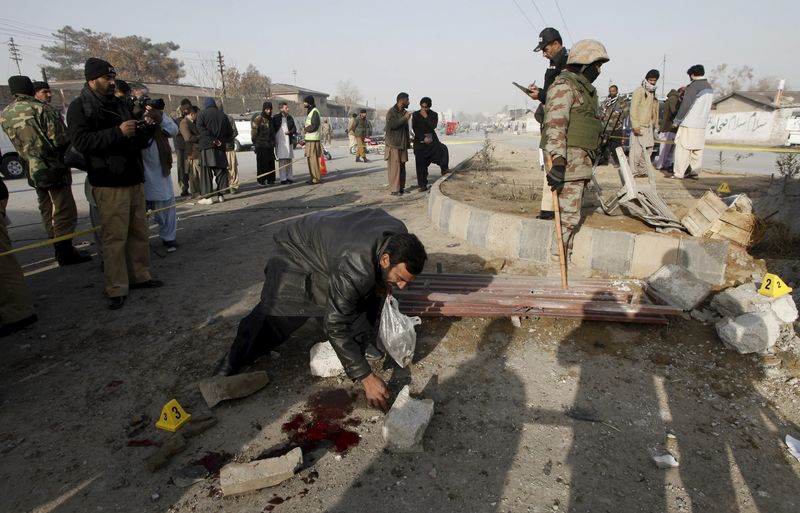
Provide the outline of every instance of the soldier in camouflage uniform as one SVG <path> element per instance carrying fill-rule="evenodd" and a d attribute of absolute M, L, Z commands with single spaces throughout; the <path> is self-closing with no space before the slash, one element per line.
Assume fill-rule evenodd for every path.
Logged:
<path fill-rule="evenodd" d="M 548 91 L 545 107 L 545 124 L 546 150 L 554 162 L 547 174 L 547 181 L 553 191 L 558 191 L 563 240 L 567 254 L 571 246 L 573 237 L 581 219 L 581 210 L 584 188 L 591 177 L 593 161 L 597 151 L 603 126 L 598 117 L 598 101 L 596 89 L 590 84 L 599 76 L 601 65 L 609 60 L 606 50 L 602 44 L 593 40 L 581 40 L 572 47 L 567 63 L 567 68 L 557 77 Z"/>
<path fill-rule="evenodd" d="M 612 161 L 619 167 L 618 157 L 616 155 L 616 148 L 622 145 L 622 138 L 624 134 L 623 126 L 629 110 L 629 104 L 627 98 L 618 94 L 618 86 L 611 85 L 606 99 L 600 107 L 600 119 L 604 129 L 599 151 L 601 157 L 600 162 L 601 166 Z"/>
<path fill-rule="evenodd" d="M 63 162 L 63 155 L 69 143 L 66 127 L 58 113 L 47 104 L 34 98 L 34 86 L 27 76 L 11 76 L 9 80 L 9 86 L 15 100 L 5 108 L 0 116 L 0 124 L 19 153 L 29 184 L 36 189 L 42 221 L 49 237 L 53 238 L 73 233 L 77 224 L 77 210 L 71 189 L 72 178 L 70 170 Z M 78 252 L 72 245 L 71 239 L 54 243 L 56 259 L 61 266 L 81 263 L 91 260 L 90 256 Z"/>

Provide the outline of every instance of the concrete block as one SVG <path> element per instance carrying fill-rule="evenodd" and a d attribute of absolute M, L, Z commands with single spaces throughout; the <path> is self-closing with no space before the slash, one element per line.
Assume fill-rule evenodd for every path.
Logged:
<path fill-rule="evenodd" d="M 549 221 L 530 219 L 523 219 L 521 223 L 519 237 L 519 257 L 528 260 L 541 263 L 549 263 L 550 259 L 550 250 L 554 234 L 554 223 Z"/>
<path fill-rule="evenodd" d="M 677 259 L 680 242 L 680 239 L 667 236 L 647 233 L 635 235 L 630 275 L 636 278 L 646 278 L 655 272 L 664 265 L 677 263 Z"/>
<path fill-rule="evenodd" d="M 630 273 L 634 242 L 634 235 L 626 232 L 618 232 L 606 230 L 594 230 L 592 238 L 592 251 L 591 268 L 597 271 L 616 276 L 626 276 Z"/>
<path fill-rule="evenodd" d="M 440 191 L 437 195 L 432 193 L 429 199 L 429 217 L 434 227 L 438 227 L 440 218 L 441 206 L 443 202 L 444 196 Z"/>
<path fill-rule="evenodd" d="M 472 209 L 467 205 L 460 203 L 454 203 L 450 214 L 449 233 L 454 236 L 466 240 L 468 225 Z"/>
<path fill-rule="evenodd" d="M 248 463 L 231 463 L 224 466 L 220 472 L 220 485 L 224 496 L 238 495 L 277 485 L 293 476 L 295 472 L 302 464 L 303 459 L 302 450 L 298 447 L 281 457 L 255 461 Z"/>
<path fill-rule="evenodd" d="M 595 230 L 583 226 L 575 235 L 573 239 L 573 244 L 572 253 L 570 257 L 569 264 L 581 269 L 590 270 L 592 258 L 592 241 Z M 556 244 L 555 231 L 553 227 L 551 236 L 553 241 L 552 244 Z"/>
<path fill-rule="evenodd" d="M 265 387 L 269 383 L 269 379 L 265 371 L 251 372 L 253 373 L 240 374 L 226 377 L 218 376 L 205 380 L 199 383 L 199 388 L 204 399 L 209 407 L 213 407 L 223 401 L 246 397 Z"/>
<path fill-rule="evenodd" d="M 678 254 L 678 264 L 685 267 L 697 277 L 711 284 L 723 284 L 727 263 L 729 243 L 727 241 L 691 238 L 681 238 Z"/>
<path fill-rule="evenodd" d="M 778 319 L 783 323 L 792 323 L 798 319 L 798 310 L 793 297 L 789 294 L 788 294 L 772 300 L 771 309 Z"/>
<path fill-rule="evenodd" d="M 492 214 L 489 221 L 486 237 L 487 247 L 497 254 L 513 258 L 518 258 L 520 249 L 519 246 L 520 233 L 522 225 L 522 219 L 518 217 L 501 214 Z"/>
<path fill-rule="evenodd" d="M 749 282 L 739 286 L 726 289 L 714 296 L 711 303 L 711 307 L 724 317 L 736 317 L 748 313 L 764 312 L 771 310 L 771 299 L 758 293 L 754 283 Z"/>
<path fill-rule="evenodd" d="M 705 299 L 711 291 L 711 285 L 697 278 L 685 268 L 678 265 L 673 264 L 663 266 L 647 280 L 648 293 L 651 293 L 670 305 L 675 306 L 687 311 L 693 309 Z"/>
<path fill-rule="evenodd" d="M 343 366 L 330 342 L 326 341 L 314 345 L 311 349 L 310 354 L 310 363 L 311 375 L 319 377 L 333 377 L 346 374 Z"/>
<path fill-rule="evenodd" d="M 490 217 L 490 213 L 479 209 L 472 209 L 467 230 L 467 241 L 480 247 L 486 247 L 486 235 L 488 228 Z"/>
<path fill-rule="evenodd" d="M 434 409 L 434 403 L 432 399 L 418 400 L 410 397 L 409 388 L 407 384 L 399 393 L 391 409 L 385 418 L 382 430 L 384 440 L 388 447 L 398 450 L 415 450 L 419 445 L 426 429 L 432 417 Z"/>
<path fill-rule="evenodd" d="M 780 336 L 780 322 L 772 311 L 749 313 L 733 318 L 726 318 L 715 325 L 718 335 L 725 345 L 741 353 L 765 353 L 770 351 Z"/>
<path fill-rule="evenodd" d="M 454 204 L 453 200 L 445 197 L 442 201 L 442 205 L 440 210 L 438 226 L 440 230 L 446 233 L 450 232 L 449 231 L 449 226 L 453 204 Z"/>

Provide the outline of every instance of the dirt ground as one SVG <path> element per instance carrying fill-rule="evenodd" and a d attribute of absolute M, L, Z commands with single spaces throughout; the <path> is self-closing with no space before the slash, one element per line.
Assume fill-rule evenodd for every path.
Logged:
<path fill-rule="evenodd" d="M 496 144 L 493 152 L 495 163 L 490 172 L 479 170 L 464 171 L 444 183 L 442 189 L 445 194 L 461 201 L 492 211 L 513 214 L 533 219 L 539 212 L 544 174 L 541 170 L 538 158 L 538 149 Z M 683 217 L 708 190 L 716 190 L 722 182 L 729 184 L 732 194 L 745 193 L 755 201 L 760 198 L 771 182 L 770 176 L 760 176 L 711 172 L 704 170 L 699 180 L 670 180 L 658 172 L 656 183 L 658 192 L 679 218 Z M 655 231 L 640 221 L 626 216 L 610 217 L 596 211 L 601 207 L 593 188 L 586 196 L 583 212 L 586 226 L 639 233 Z M 610 200 L 622 186 L 618 173 L 612 165 L 598 167 L 597 176 L 606 202 Z M 647 178 L 637 178 L 637 183 L 644 186 L 648 185 Z"/>
<path fill-rule="evenodd" d="M 388 197 L 382 161 L 355 170 L 334 160 L 331 179 L 318 188 L 296 185 L 270 189 L 249 187 L 220 206 L 180 208 L 180 250 L 163 258 L 153 255 L 153 273 L 167 284 L 159 290 L 133 291 L 122 311 L 106 310 L 98 262 L 62 269 L 48 268 L 44 253 L 29 276 L 41 322 L 0 344 L 3 372 L 0 378 L 0 511 L 17 512 L 357 512 L 361 511 L 556 512 L 795 512 L 800 510 L 800 463 L 788 454 L 782 440 L 787 433 L 800 439 L 800 366 L 794 355 L 742 356 L 723 348 L 711 326 L 681 318 L 664 327 L 525 318 L 517 329 L 506 319 L 463 318 L 426 320 L 420 328 L 415 362 L 405 371 L 386 363 L 379 369 L 395 395 L 406 383 L 417 396 L 435 399 L 435 414 L 426 433 L 422 453 L 396 454 L 383 450 L 382 414 L 367 407 L 361 395 L 342 410 L 346 429 L 358 434 L 358 443 L 341 453 L 323 446 L 309 455 L 309 466 L 281 485 L 235 498 L 220 496 L 218 470 L 227 461 L 247 461 L 284 448 L 291 440 L 281 427 L 299 414 L 313 418 L 316 394 L 340 390 L 357 393 L 361 387 L 344 379 L 310 377 L 308 348 L 324 339 L 319 323 L 310 320 L 289 342 L 253 367 L 267 371 L 272 382 L 256 395 L 208 409 L 196 389 L 232 341 L 239 319 L 256 303 L 272 234 L 285 222 L 324 208 L 380 206 L 407 222 L 429 248 L 429 271 L 441 264 L 444 272 L 481 272 L 493 254 L 433 229 L 426 217 L 426 194 L 414 193 L 398 199 Z M 150 473 L 141 460 L 172 435 L 152 427 L 163 405 L 174 397 L 193 415 L 214 414 L 218 424 L 189 441 L 166 468 Z M 669 450 L 680 461 L 680 468 L 659 470 L 650 459 Z M 546 270 L 509 261 L 502 274 L 544 274 Z M 486 202 L 496 189 L 476 186 L 470 192 L 474 201 Z M 201 473 L 198 483 L 184 483 L 187 468 Z"/>

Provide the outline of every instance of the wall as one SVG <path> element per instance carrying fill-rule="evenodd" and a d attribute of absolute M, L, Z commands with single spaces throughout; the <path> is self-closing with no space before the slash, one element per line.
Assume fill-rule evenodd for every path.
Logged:
<path fill-rule="evenodd" d="M 751 111 L 722 113 L 714 111 L 710 115 L 706 131 L 707 141 L 734 141 L 753 144 L 781 144 L 786 140 L 785 123 L 779 124 L 780 117 L 777 112 Z"/>

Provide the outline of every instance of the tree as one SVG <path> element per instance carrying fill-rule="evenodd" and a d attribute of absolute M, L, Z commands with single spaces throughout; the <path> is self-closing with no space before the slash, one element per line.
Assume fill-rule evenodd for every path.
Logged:
<path fill-rule="evenodd" d="M 349 115 L 352 108 L 363 98 L 362 94 L 359 90 L 350 80 L 337 82 L 336 89 L 337 93 L 336 95 L 343 104 L 345 108 L 345 112 Z"/>
<path fill-rule="evenodd" d="M 271 80 L 268 76 L 261 74 L 254 65 L 249 64 L 244 73 L 240 72 L 237 67 L 232 65 L 226 68 L 225 73 L 225 78 L 226 94 L 229 96 L 257 96 L 265 98 L 271 96 Z"/>
<path fill-rule="evenodd" d="M 182 62 L 168 55 L 179 49 L 179 45 L 170 41 L 161 43 L 154 43 L 148 38 L 136 36 L 115 37 L 107 33 L 92 31 L 88 29 L 76 30 L 67 24 L 52 35 L 60 42 L 40 47 L 44 58 L 53 64 L 45 67 L 47 74 L 55 80 L 71 80 L 83 78 L 83 66 L 88 57 L 97 57 L 108 61 L 114 65 L 120 78 L 146 82 L 177 83 L 179 79 L 185 75 Z"/>

